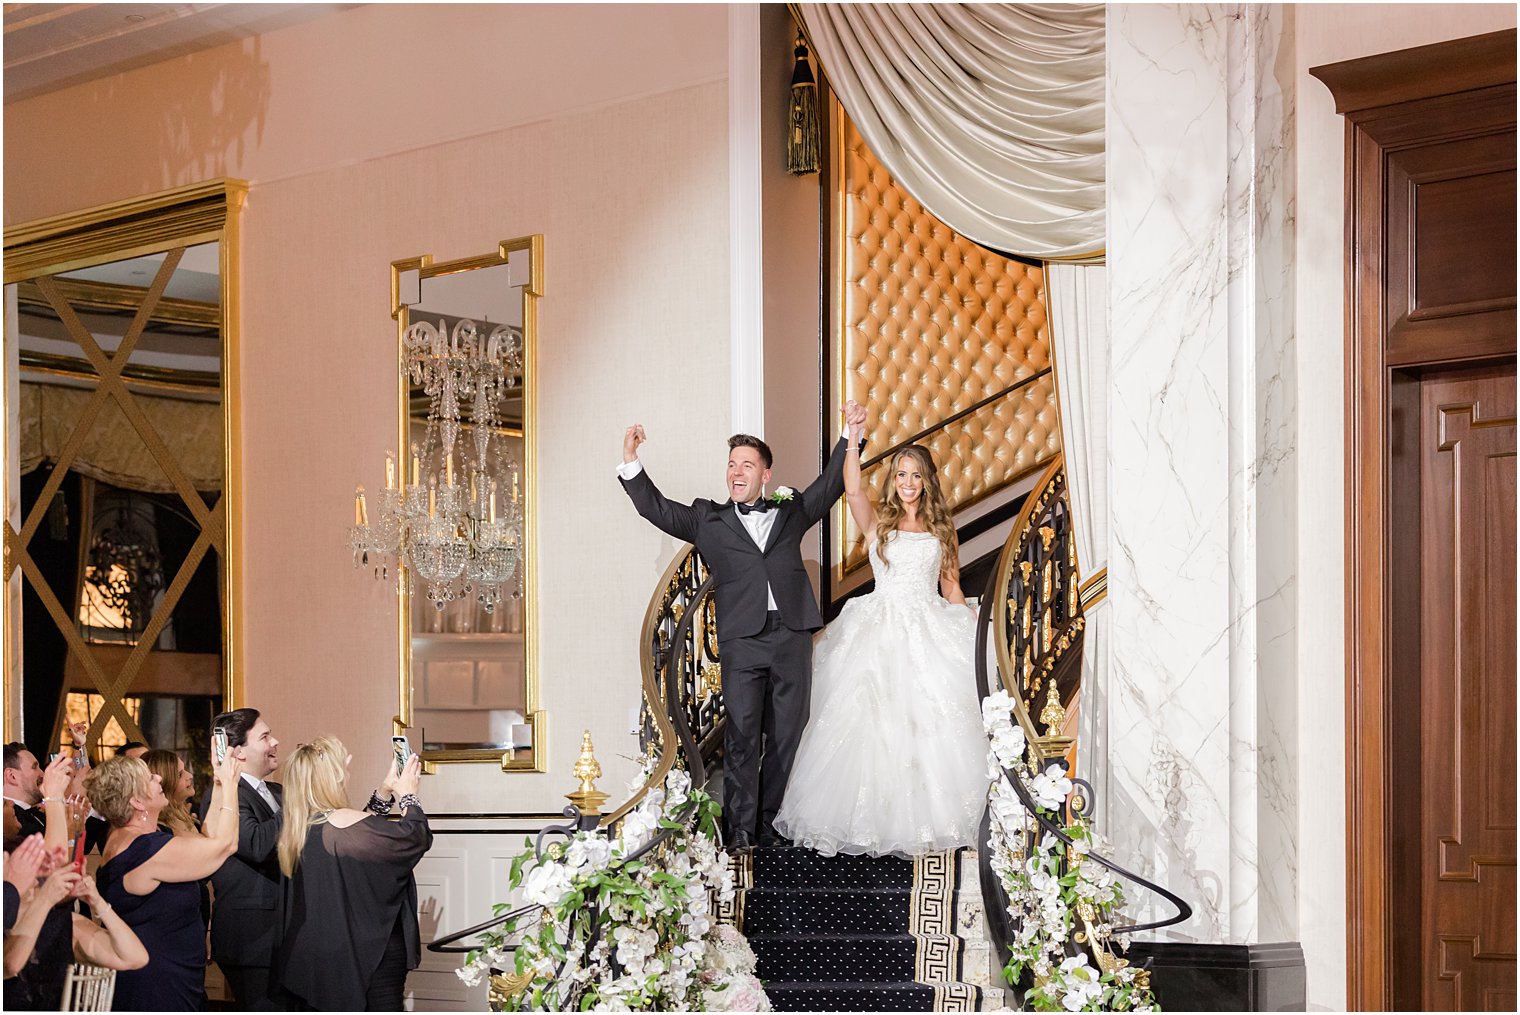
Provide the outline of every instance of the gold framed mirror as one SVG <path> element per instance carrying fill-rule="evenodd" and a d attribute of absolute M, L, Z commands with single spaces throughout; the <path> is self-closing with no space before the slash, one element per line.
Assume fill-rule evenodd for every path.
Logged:
<path fill-rule="evenodd" d="M 204 758 L 212 716 L 241 703 L 237 307 L 237 222 L 248 188 L 242 181 L 218 180 L 9 228 L 5 232 L 6 523 L 4 532 L 6 740 L 23 739 L 40 758 L 71 742 L 67 723 L 86 721 L 91 752 L 137 740 Z"/>
<path fill-rule="evenodd" d="M 539 703 L 537 612 L 537 302 L 543 292 L 543 237 L 537 234 L 501 242 L 493 253 L 440 263 L 428 255 L 392 262 L 392 317 L 397 321 L 398 407 L 397 457 L 388 461 L 382 512 L 407 514 L 407 555 L 399 567 L 400 700 L 395 732 L 408 735 L 429 769 L 440 763 L 495 763 L 508 772 L 546 772 L 546 717 Z M 356 522 L 370 519 L 362 497 L 356 500 Z"/>

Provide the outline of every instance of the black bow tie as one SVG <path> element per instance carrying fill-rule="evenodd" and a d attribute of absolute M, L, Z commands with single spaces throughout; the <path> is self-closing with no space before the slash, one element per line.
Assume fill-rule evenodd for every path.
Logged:
<path fill-rule="evenodd" d="M 735 505 L 741 515 L 745 515 L 755 512 L 763 513 L 773 509 L 775 505 L 771 502 L 763 498 L 761 498 L 750 504 L 736 503 Z"/>

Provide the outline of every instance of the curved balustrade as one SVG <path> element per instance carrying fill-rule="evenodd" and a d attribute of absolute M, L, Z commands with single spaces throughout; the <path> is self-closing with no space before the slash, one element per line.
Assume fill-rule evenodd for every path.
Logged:
<path fill-rule="evenodd" d="M 712 578 L 698 551 L 688 544 L 667 569 L 647 609 L 641 635 L 642 700 L 640 726 L 640 748 L 653 765 L 645 782 L 628 800 L 604 816 L 574 805 L 564 808 L 565 824 L 545 826 L 535 841 L 535 854 L 543 856 L 546 836 L 572 837 L 580 830 L 597 829 L 610 836 L 624 816 L 634 809 L 653 787 L 662 785 L 672 768 L 679 765 L 690 773 L 693 786 L 703 786 L 721 753 L 725 725 Z M 427 950 L 437 953 L 467 953 L 479 946 L 464 942 L 535 910 L 527 904 L 431 942 Z M 490 991 L 492 1006 L 501 1009 L 505 998 L 520 993 L 527 979 L 499 972 L 492 976 Z M 664 847 L 675 831 L 666 827 L 637 851 L 613 866 L 624 866 Z"/>
<path fill-rule="evenodd" d="M 1080 691 L 1084 621 L 1074 534 L 1062 458 L 1057 455 L 1026 500 L 990 578 L 980 604 L 976 658 L 978 687 L 983 699 L 995 691 L 988 656 L 995 653 L 997 682 L 1013 699 L 1015 716 L 1025 733 L 1034 769 L 1064 766 L 1074 739 L 1064 733 L 1069 709 Z M 1092 952 L 1100 969 L 1108 970 L 1123 962 L 1110 948 L 1111 937 L 1170 926 L 1189 919 L 1191 906 L 1172 892 L 1129 871 L 1095 851 L 1087 851 L 1080 861 L 1099 864 L 1127 881 L 1159 895 L 1178 909 L 1176 917 L 1114 928 L 1101 937 L 1092 927 L 1089 912 L 1073 923 L 1070 953 Z M 1003 885 L 992 867 L 990 810 L 979 828 L 979 879 L 993 943 L 1000 957 L 1007 957 L 1015 934 Z M 1004 769 L 1004 773 L 1035 825 L 1014 848 L 1019 856 L 1029 856 L 1046 833 L 1069 847 L 1061 871 L 1066 874 L 1074 843 L 1060 824 L 1040 812 L 1020 773 Z M 1079 780 L 1068 806 L 1073 818 L 1088 814 L 1093 806 L 1093 787 Z M 1020 1003 L 1033 982 L 1011 984 Z"/>
<path fill-rule="evenodd" d="M 1064 763 L 1073 740 L 1063 732 L 1080 687 L 1084 620 L 1073 529 L 1061 460 L 1058 455 L 1027 499 L 981 600 L 976 651 L 978 687 L 984 698 L 999 687 L 1008 691 L 1031 748 L 1032 765 L 1041 769 Z M 713 579 L 699 553 L 688 544 L 668 567 L 647 609 L 641 635 L 642 698 L 640 746 L 650 764 L 647 780 L 628 800 L 606 815 L 566 807 L 567 824 L 545 828 L 536 847 L 542 853 L 544 835 L 573 836 L 577 830 L 597 828 L 607 834 L 678 765 L 690 773 L 694 786 L 703 786 L 721 755 L 725 725 Z M 985 907 L 998 955 L 1007 956 L 1014 932 L 1001 882 L 990 866 L 989 817 L 984 816 L 980 833 L 980 877 Z M 1174 918 L 1112 929 L 1112 935 L 1160 928 L 1187 920 L 1192 910 L 1180 897 L 1128 871 L 1094 851 L 1081 861 L 1098 863 L 1123 878 L 1168 900 L 1180 911 Z M 1027 856 L 1046 833 L 1071 846 L 1062 824 L 1040 813 L 1020 774 L 1004 773 L 1036 824 L 1016 850 Z M 1071 951 L 1091 950 L 1103 969 L 1121 961 L 1085 920 L 1072 930 Z M 523 907 L 431 943 L 432 951 L 459 952 L 471 950 L 457 943 L 532 910 Z M 1083 783 L 1070 805 L 1074 817 L 1092 807 L 1092 788 Z M 513 977 L 493 977 L 493 997 L 520 989 Z M 673 834 L 667 828 L 636 855 L 641 856 L 660 847 Z M 1031 984 L 1013 984 L 1019 999 Z"/>

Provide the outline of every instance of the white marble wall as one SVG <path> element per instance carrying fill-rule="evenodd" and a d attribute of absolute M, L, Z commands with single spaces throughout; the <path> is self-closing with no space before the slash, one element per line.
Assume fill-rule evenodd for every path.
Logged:
<path fill-rule="evenodd" d="M 1196 915 L 1175 937 L 1232 943 L 1294 937 L 1293 616 L 1295 590 L 1291 296 L 1292 203 L 1286 104 L 1277 69 L 1284 10 L 1268 5 L 1110 6 L 1108 35 L 1110 331 L 1111 667 L 1108 690 L 1108 771 L 1100 781 L 1104 825 L 1119 857 L 1189 898 Z"/>

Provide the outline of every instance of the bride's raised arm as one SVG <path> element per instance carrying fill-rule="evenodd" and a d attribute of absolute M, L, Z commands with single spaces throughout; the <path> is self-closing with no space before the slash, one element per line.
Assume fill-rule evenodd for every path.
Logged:
<path fill-rule="evenodd" d="M 859 446 L 864 430 L 864 418 L 848 424 L 848 441 L 843 475 L 846 502 L 853 518 L 864 534 L 868 545 L 873 541 L 876 522 L 876 512 L 870 496 L 863 486 Z M 864 416 L 863 410 L 859 415 Z"/>

